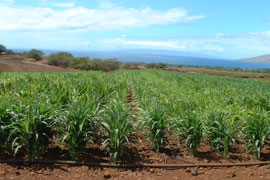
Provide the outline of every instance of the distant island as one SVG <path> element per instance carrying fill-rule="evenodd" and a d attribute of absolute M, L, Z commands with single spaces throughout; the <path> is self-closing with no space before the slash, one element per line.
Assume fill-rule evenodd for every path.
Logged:
<path fill-rule="evenodd" d="M 250 58 L 246 58 L 238 59 L 238 61 L 252 62 L 263 63 L 270 63 L 270 54 L 266 55 L 264 55 Z"/>

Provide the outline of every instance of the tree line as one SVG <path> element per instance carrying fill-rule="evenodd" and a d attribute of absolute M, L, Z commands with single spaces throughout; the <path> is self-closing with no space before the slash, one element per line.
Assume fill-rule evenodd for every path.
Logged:
<path fill-rule="evenodd" d="M 118 59 L 101 59 L 95 58 L 91 59 L 88 57 L 76 57 L 71 54 L 72 53 L 67 52 L 63 52 L 53 53 L 48 56 L 44 56 L 44 54 L 41 50 L 33 49 L 30 50 L 26 52 L 21 53 L 15 52 L 11 49 L 7 49 L 5 46 L 0 44 L 0 56 L 1 54 L 10 55 L 21 55 L 34 60 L 35 61 L 39 61 L 44 60 L 47 64 L 60 67 L 77 69 L 89 71 L 90 70 L 99 70 L 107 72 L 112 71 L 119 69 L 139 69 L 141 65 L 147 67 L 145 68 L 162 69 L 167 67 L 167 65 L 163 63 L 147 63 L 149 64 L 130 62 L 120 62 L 116 60 Z"/>

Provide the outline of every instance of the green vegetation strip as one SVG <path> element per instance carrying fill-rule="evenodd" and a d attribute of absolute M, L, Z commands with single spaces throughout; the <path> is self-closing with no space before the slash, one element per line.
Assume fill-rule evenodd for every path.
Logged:
<path fill-rule="evenodd" d="M 197 150 L 202 142 L 211 146 L 212 150 L 222 154 L 228 159 L 233 146 L 242 146 L 249 152 L 261 159 L 261 152 L 264 147 L 269 147 L 270 137 L 270 88 L 269 83 L 263 82 L 195 74 L 182 74 L 174 72 L 151 70 L 138 70 L 132 71 L 123 70 L 110 73 L 96 72 L 52 73 L 0 73 L 0 156 L 5 157 L 15 156 L 21 154 L 30 161 L 40 159 L 47 153 L 51 143 L 64 147 L 68 150 L 66 156 L 74 162 L 87 153 L 87 145 L 92 144 L 102 146 L 106 157 L 110 157 L 110 162 L 115 163 L 120 162 L 123 155 L 128 155 L 128 144 L 136 142 L 136 138 L 130 134 L 138 132 L 146 135 L 156 153 L 161 151 L 167 145 L 169 140 L 180 141 L 181 147 L 188 149 L 193 156 L 197 156 Z M 133 97 L 136 101 L 136 114 L 129 113 L 128 88 L 132 88 Z M 131 121 L 136 116 L 137 122 Z"/>

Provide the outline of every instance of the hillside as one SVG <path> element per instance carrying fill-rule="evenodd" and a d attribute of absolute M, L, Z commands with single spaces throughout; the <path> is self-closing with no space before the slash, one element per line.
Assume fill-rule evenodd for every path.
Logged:
<path fill-rule="evenodd" d="M 38 63 L 27 61 L 22 57 L 21 56 L 17 56 L 9 55 L 10 56 L 5 55 L 1 55 L 0 58 L 0 72 L 70 72 L 75 70 L 73 70 L 68 68 L 64 68 L 46 65 L 47 64 Z"/>
<path fill-rule="evenodd" d="M 270 54 L 266 55 L 265 55 L 249 58 L 244 58 L 237 60 L 240 61 L 250 62 L 265 63 L 270 63 Z"/>

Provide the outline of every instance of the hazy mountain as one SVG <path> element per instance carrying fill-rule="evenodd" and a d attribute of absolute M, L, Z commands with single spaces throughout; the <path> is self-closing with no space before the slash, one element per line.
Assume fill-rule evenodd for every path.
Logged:
<path fill-rule="evenodd" d="M 250 58 L 246 58 L 240 59 L 238 61 L 253 62 L 266 63 L 270 63 L 270 54 L 266 55 L 264 55 Z"/>
<path fill-rule="evenodd" d="M 155 55 L 168 56 L 180 56 L 191 57 L 208 58 L 220 59 L 220 57 L 215 56 L 206 54 L 193 52 L 181 51 L 166 50 L 150 49 L 126 49 L 117 51 L 116 52 L 128 53 L 143 54 Z"/>

